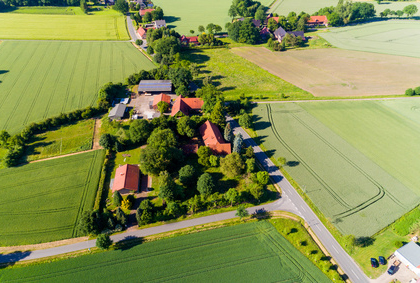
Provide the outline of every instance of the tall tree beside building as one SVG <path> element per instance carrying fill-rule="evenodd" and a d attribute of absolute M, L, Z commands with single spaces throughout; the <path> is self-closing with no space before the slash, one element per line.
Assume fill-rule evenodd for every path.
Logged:
<path fill-rule="evenodd" d="M 123 14 L 125 14 L 129 11 L 129 7 L 128 3 L 124 0 L 117 0 L 114 6 L 113 7 L 114 10 L 118 11 Z"/>
<path fill-rule="evenodd" d="M 239 154 L 240 154 L 242 149 L 243 143 L 243 138 L 241 133 L 239 133 L 239 134 L 235 136 L 233 144 L 233 152 L 235 152 Z"/>
<path fill-rule="evenodd" d="M 210 115 L 210 121 L 223 129 L 225 127 L 226 123 L 225 110 L 222 102 L 220 101 L 218 101 L 214 107 L 213 110 Z"/>
<path fill-rule="evenodd" d="M 231 123 L 227 123 L 227 124 L 224 131 L 224 139 L 228 142 L 232 142 L 234 138 L 233 132 L 230 124 Z"/>

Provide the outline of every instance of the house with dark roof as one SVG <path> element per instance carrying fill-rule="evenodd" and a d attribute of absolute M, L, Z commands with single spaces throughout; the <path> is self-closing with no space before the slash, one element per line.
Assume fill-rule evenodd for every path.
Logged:
<path fill-rule="evenodd" d="M 394 254 L 400 261 L 418 276 L 420 276 L 420 246 L 415 243 L 415 242 L 412 241 L 397 250 Z"/>
<path fill-rule="evenodd" d="M 141 94 L 141 93 L 150 94 L 167 93 L 172 91 L 172 81 L 170 80 L 141 80 L 138 87 L 138 93 Z"/>
<path fill-rule="evenodd" d="M 263 27 L 260 32 L 260 36 L 264 39 L 267 39 L 270 35 L 271 34 L 268 28 L 267 27 Z"/>
<path fill-rule="evenodd" d="M 278 41 L 279 42 L 281 43 L 283 39 L 286 35 L 287 34 L 285 30 L 281 27 L 279 27 L 279 28 L 275 30 L 273 34 Z"/>
<path fill-rule="evenodd" d="M 296 37 L 301 37 L 304 42 L 306 39 L 304 35 L 304 32 L 302 31 L 288 31 L 287 33 L 292 35 Z"/>
<path fill-rule="evenodd" d="M 205 146 L 209 147 L 215 155 L 226 155 L 231 153 L 231 144 L 225 142 L 219 129 L 217 126 L 209 121 L 206 121 L 201 127 L 200 125 L 199 131 L 202 137 Z"/>
<path fill-rule="evenodd" d="M 125 165 L 118 167 L 116 171 L 115 177 L 113 181 L 112 188 L 112 192 L 118 191 L 121 193 L 129 193 L 135 191 L 136 193 L 139 189 L 140 173 L 139 167 L 136 165 L 125 164 Z"/>
<path fill-rule="evenodd" d="M 328 21 L 327 16 L 323 15 L 324 16 L 311 16 L 309 20 L 308 20 L 306 24 L 311 27 L 318 26 L 324 26 L 328 27 Z"/>
<path fill-rule="evenodd" d="M 162 27 L 166 27 L 166 21 L 164 20 L 155 20 L 157 21 L 153 21 L 154 28 L 157 29 L 158 29 Z"/>
<path fill-rule="evenodd" d="M 139 13 L 142 18 L 148 11 L 150 13 L 156 9 L 140 9 Z"/>
<path fill-rule="evenodd" d="M 115 120 L 119 120 L 123 118 L 126 110 L 126 106 L 125 104 L 117 103 L 114 108 L 112 108 L 108 116 L 110 119 Z"/>
<path fill-rule="evenodd" d="M 190 115 L 192 111 L 197 111 L 201 110 L 202 107 L 204 102 L 201 98 L 185 98 L 181 95 L 176 98 L 176 99 L 172 107 L 171 114 L 171 116 L 174 116 L 178 114 L 178 113 L 182 113 L 183 115 L 188 116 Z"/>
<path fill-rule="evenodd" d="M 165 94 L 161 93 L 161 94 L 154 96 L 153 102 L 152 104 L 152 108 L 156 110 L 157 108 L 158 103 L 162 101 L 165 102 L 169 104 L 171 103 L 171 97 Z"/>
<path fill-rule="evenodd" d="M 147 30 L 140 26 L 136 33 L 137 33 L 138 37 L 143 40 L 146 39 L 147 35 Z"/>
<path fill-rule="evenodd" d="M 258 20 L 253 19 L 252 22 L 255 26 L 255 27 L 259 28 L 261 24 L 261 22 L 262 21 Z"/>

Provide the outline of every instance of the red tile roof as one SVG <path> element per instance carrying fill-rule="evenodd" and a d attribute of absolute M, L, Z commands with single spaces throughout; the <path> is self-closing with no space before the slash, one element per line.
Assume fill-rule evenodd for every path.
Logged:
<path fill-rule="evenodd" d="M 144 16 L 147 12 L 151 12 L 155 10 L 156 9 L 142 9 L 139 11 L 140 15 L 140 16 Z"/>
<path fill-rule="evenodd" d="M 152 106 L 153 108 L 157 107 L 157 104 L 161 101 L 167 102 L 169 105 L 171 101 L 171 97 L 165 94 L 161 93 L 161 94 L 154 96 L 154 98 Z"/>
<path fill-rule="evenodd" d="M 207 146 L 212 150 L 214 154 L 219 154 L 223 155 L 230 154 L 231 152 L 231 144 L 225 142 L 220 131 L 217 126 L 209 121 L 207 121 L 201 126 L 200 126 L 199 130 L 204 142 L 205 146 Z"/>
<path fill-rule="evenodd" d="M 144 38 L 143 37 L 147 32 L 147 30 L 142 27 L 139 27 L 138 31 L 137 29 L 137 33 L 141 36 L 140 37 Z"/>
<path fill-rule="evenodd" d="M 183 98 L 180 94 L 176 99 L 172 108 L 171 112 L 171 116 L 175 116 L 178 112 L 182 112 L 184 115 L 188 116 L 190 110 L 200 110 L 203 104 L 203 103 L 202 99 L 198 98 Z"/>
<path fill-rule="evenodd" d="M 199 43 L 198 38 L 198 36 L 189 36 L 191 37 L 186 37 L 188 38 L 190 43 L 193 43 L 198 44 Z"/>
<path fill-rule="evenodd" d="M 278 24 L 279 21 L 279 17 L 272 17 L 269 19 L 274 19 Z"/>
<path fill-rule="evenodd" d="M 137 191 L 139 186 L 139 180 L 140 174 L 139 167 L 135 165 L 126 164 L 117 168 L 113 185 L 112 190 L 114 192 L 118 190 L 126 189 L 130 190 Z"/>
<path fill-rule="evenodd" d="M 317 24 L 324 25 L 322 24 L 327 24 L 328 22 L 327 16 L 311 16 L 309 20 L 308 19 L 307 24 L 312 25 Z"/>

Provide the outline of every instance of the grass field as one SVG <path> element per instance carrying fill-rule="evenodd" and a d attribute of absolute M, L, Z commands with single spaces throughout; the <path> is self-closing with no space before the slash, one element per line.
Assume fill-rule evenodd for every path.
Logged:
<path fill-rule="evenodd" d="M 109 10 L 99 11 L 90 15 L 80 15 L 80 8 L 72 7 L 73 11 L 76 15 L 69 15 L 70 10 L 62 8 L 53 7 L 49 9 L 47 8 L 32 7 L 28 8 L 19 9 L 9 13 L 0 13 L 0 39 L 27 39 L 50 40 L 126 40 L 130 39 L 126 29 L 125 17 L 113 10 Z"/>
<path fill-rule="evenodd" d="M 420 200 L 420 191 L 417 186 L 419 177 L 416 170 L 420 162 L 416 157 L 420 147 L 417 142 L 420 137 L 420 119 L 414 120 L 415 116 L 420 116 L 420 102 L 415 99 L 393 101 L 351 101 L 268 104 L 261 104 L 253 111 L 257 118 L 256 129 L 260 140 L 275 158 L 282 156 L 292 163 L 285 168 L 304 190 L 310 198 L 343 234 L 352 234 L 358 236 L 371 236 L 397 219 L 417 205 Z"/>
<path fill-rule="evenodd" d="M 27 161 L 43 159 L 50 157 L 72 153 L 91 149 L 92 147 L 93 132 L 95 120 L 91 119 L 92 120 L 84 120 L 72 125 L 62 127 L 56 130 L 36 135 L 31 142 L 27 146 Z"/>
<path fill-rule="evenodd" d="M 0 129 L 5 129 L 14 133 L 30 123 L 73 110 L 96 104 L 98 89 L 107 82 L 121 82 L 129 75 L 142 69 L 150 69 L 155 66 L 140 52 L 129 43 L 94 42 L 16 41 L 5 41 L 0 44 L 0 60 L 1 64 L 0 75 Z"/>
<path fill-rule="evenodd" d="M 0 224 L 2 228 L 0 232 L 0 245 L 5 246 L 40 243 L 75 237 L 76 235 L 75 226 L 82 212 L 92 209 L 104 156 L 104 151 L 100 150 L 87 153 L 30 164 L 19 167 L 0 170 L 0 189 L 2 196 L 0 203 Z"/>
<path fill-rule="evenodd" d="M 289 12 L 295 12 L 298 14 L 303 11 L 307 13 L 312 14 L 316 12 L 322 8 L 332 6 L 336 6 L 339 0 L 313 0 L 309 1 L 305 0 L 278 0 L 271 8 L 269 12 L 287 16 Z M 420 9 L 420 3 L 412 2 L 387 2 L 385 1 L 378 5 L 376 1 L 367 1 L 375 6 L 376 13 L 379 17 L 379 13 L 386 9 L 395 10 L 403 10 L 404 7 L 411 4 L 415 4 Z"/>
<path fill-rule="evenodd" d="M 402 95 L 407 88 L 419 85 L 418 79 L 420 75 L 420 59 L 405 57 L 337 49 L 320 49 L 279 52 L 273 52 L 263 47 L 243 47 L 231 49 L 235 54 L 239 55 L 275 75 L 319 97 L 362 96 L 385 95 Z"/>
<path fill-rule="evenodd" d="M 121 281 L 121 275 L 124 281 L 157 282 L 284 282 L 331 282 L 327 277 L 285 239 L 276 230 L 271 224 L 265 221 L 251 223 L 216 229 L 188 235 L 146 243 L 123 250 L 118 250 L 38 265 L 21 268 L 5 269 L 0 271 L 1 277 L 3 282 L 15 281 L 20 282 L 34 281 L 45 282 L 68 282 L 72 281 L 95 282 L 104 278 L 108 281 Z"/>
<path fill-rule="evenodd" d="M 275 100 L 281 99 L 281 92 L 293 99 L 311 98 L 313 96 L 309 93 L 279 78 L 260 68 L 256 65 L 241 57 L 235 54 L 228 49 L 207 49 L 205 50 L 195 50 L 182 54 L 188 59 L 199 64 L 201 71 L 201 79 L 207 76 L 212 76 L 214 84 L 224 92 L 226 99 L 237 99 L 242 93 L 255 99 L 262 99 L 260 98 Z"/>
<path fill-rule="evenodd" d="M 33 14 L 64 15 L 83 15 L 85 14 L 81 11 L 80 7 L 55 7 L 51 6 L 41 7 L 43 6 L 36 7 L 28 6 L 26 7 L 17 7 L 17 8 L 10 11 L 7 13 L 26 14 Z"/>
<path fill-rule="evenodd" d="M 226 23 L 232 20 L 228 15 L 229 6 L 233 3 L 230 1 L 219 0 L 213 1 L 185 0 L 178 1 L 166 0 L 156 0 L 152 3 L 163 8 L 168 27 L 173 28 L 181 34 L 190 35 L 190 30 L 195 30 L 195 35 L 199 34 L 198 29 L 199 25 L 207 26 L 207 24 L 211 23 L 219 25 L 224 29 Z M 261 3 L 266 6 L 269 6 L 275 0 L 262 0 Z"/>
<path fill-rule="evenodd" d="M 418 47 L 420 44 L 420 22 L 413 20 L 391 20 L 387 21 L 376 22 L 334 29 L 327 33 L 319 34 L 325 39 L 333 45 L 339 48 L 351 50 L 364 51 L 420 58 L 420 50 Z"/>

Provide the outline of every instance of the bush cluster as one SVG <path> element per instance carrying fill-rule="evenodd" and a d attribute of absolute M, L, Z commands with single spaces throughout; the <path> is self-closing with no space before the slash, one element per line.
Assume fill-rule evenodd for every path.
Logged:
<path fill-rule="evenodd" d="M 405 95 L 409 96 L 420 95 L 420 86 L 415 88 L 413 89 L 414 88 L 410 88 L 405 91 Z"/>

